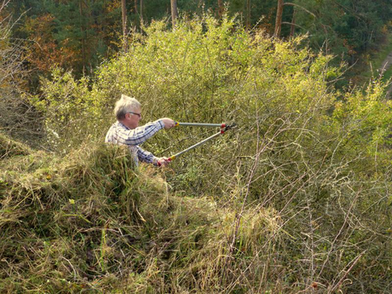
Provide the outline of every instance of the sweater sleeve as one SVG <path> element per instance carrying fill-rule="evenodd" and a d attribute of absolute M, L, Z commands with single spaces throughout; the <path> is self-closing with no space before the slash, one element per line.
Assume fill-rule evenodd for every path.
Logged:
<path fill-rule="evenodd" d="M 106 137 L 105 142 L 111 142 L 119 144 L 128 145 L 138 145 L 143 143 L 157 132 L 164 127 L 162 120 L 158 120 L 153 122 L 148 123 L 140 127 L 133 129 L 128 129 L 124 127 L 119 127 L 115 128 L 114 132 L 109 132 Z"/>

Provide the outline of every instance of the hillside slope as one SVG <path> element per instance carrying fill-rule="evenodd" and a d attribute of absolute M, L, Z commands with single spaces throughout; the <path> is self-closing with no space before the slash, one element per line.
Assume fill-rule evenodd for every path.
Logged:
<path fill-rule="evenodd" d="M 90 291 L 94 292 L 187 293 L 296 293 L 301 292 L 392 293 L 391 198 L 391 101 L 385 101 L 383 82 L 374 79 L 366 88 L 344 92 L 334 90 L 333 84 L 340 76 L 340 69 L 329 66 L 332 56 L 316 55 L 302 45 L 305 37 L 281 41 L 269 38 L 261 31 L 250 34 L 233 19 L 218 20 L 207 16 L 202 20 L 182 21 L 173 32 L 163 21 L 155 22 L 130 45 L 129 51 L 103 63 L 93 79 L 77 79 L 70 73 L 56 68 L 50 77 L 42 80 L 42 96 L 31 97 L 32 102 L 45 118 L 48 150 L 57 150 L 59 155 L 32 150 L 5 137 L 1 140 L 0 207 L 0 288 L 10 292 L 56 293 Z M 167 116 L 174 117 L 178 121 L 207 122 L 237 122 L 238 128 L 173 161 L 167 169 L 133 168 L 131 159 L 123 149 L 100 144 L 113 119 L 112 108 L 122 93 L 137 97 L 143 104 L 143 123 Z M 210 135 L 212 130 L 181 128 L 160 132 L 142 146 L 159 156 L 173 154 Z"/>
<path fill-rule="evenodd" d="M 1 135 L 2 148 L 16 151 L 1 161 L 0 190 L 0 228 L 2 235 L 0 242 L 0 288 L 7 293 L 31 291 L 39 293 L 64 293 L 88 290 L 103 292 L 119 290 L 146 293 L 174 293 L 192 290 L 206 292 L 242 288 L 238 281 L 255 274 L 252 270 L 245 271 L 256 260 L 263 243 L 277 231 L 279 220 L 274 216 L 273 211 L 264 210 L 244 212 L 243 218 L 250 225 L 238 230 L 242 251 L 234 253 L 230 236 L 231 228 L 235 221 L 235 211 L 219 209 L 214 201 L 204 198 L 177 197 L 169 192 L 165 182 L 156 171 L 145 169 L 138 171 L 133 170 L 131 159 L 122 148 L 100 146 L 91 150 L 81 149 L 62 159 L 48 153 L 32 151 L 20 144 L 12 141 Z"/>
<path fill-rule="evenodd" d="M 301 277 L 293 272 L 297 267 L 302 254 L 298 249 L 309 243 L 291 235 L 278 212 L 271 208 L 235 206 L 221 207 L 209 198 L 178 197 L 169 191 L 162 172 L 144 167 L 140 170 L 134 170 L 126 149 L 102 145 L 92 149 L 82 148 L 63 158 L 40 151 L 33 151 L 1 134 L 2 150 L 8 150 L 0 163 L 0 228 L 2 235 L 0 242 L 0 288 L 3 293 L 19 293 L 30 291 L 37 293 L 77 293 L 85 291 L 96 293 L 108 292 L 159 293 L 244 293 L 273 290 L 289 293 L 302 287 L 294 279 Z M 368 255 L 377 250 L 381 256 L 371 271 L 381 273 L 383 258 L 387 262 L 390 243 L 379 242 L 373 236 L 367 235 L 376 247 L 367 249 L 347 262 L 339 279 L 331 277 L 330 287 L 317 281 L 315 276 L 311 287 L 332 291 L 350 286 L 345 281 L 347 274 L 359 278 L 370 271 L 364 267 Z M 355 224 L 343 223 L 333 243 L 340 244 L 339 238 L 346 243 L 341 249 L 354 253 L 348 241 L 361 237 L 347 227 Z M 316 225 L 321 219 L 313 219 L 312 224 Z M 388 271 L 384 271 L 383 274 L 387 282 Z M 299 226 L 297 230 L 302 231 L 301 224 L 294 220 Z M 321 245 L 313 244 L 315 251 Z M 354 235 L 344 236 L 349 231 Z M 294 250 L 298 252 L 298 256 L 293 255 Z M 335 256 L 330 250 L 328 256 Z M 287 275 L 281 279 L 282 272 Z M 368 230 L 361 230 L 360 235 Z"/>

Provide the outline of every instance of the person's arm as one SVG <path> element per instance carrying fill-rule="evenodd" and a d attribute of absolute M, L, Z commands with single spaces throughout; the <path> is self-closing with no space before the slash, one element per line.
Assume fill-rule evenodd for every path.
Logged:
<path fill-rule="evenodd" d="M 149 163 L 153 163 L 151 164 L 157 165 L 159 158 L 155 157 L 152 153 L 147 151 L 143 149 L 139 146 L 136 146 L 137 150 L 137 154 L 139 161 Z"/>
<path fill-rule="evenodd" d="M 129 130 L 123 129 L 119 129 L 116 135 L 117 142 L 121 144 L 128 145 L 138 145 L 143 143 L 161 129 L 164 128 L 164 124 L 159 120 L 156 120 L 158 121 L 147 123 L 146 125 Z"/>

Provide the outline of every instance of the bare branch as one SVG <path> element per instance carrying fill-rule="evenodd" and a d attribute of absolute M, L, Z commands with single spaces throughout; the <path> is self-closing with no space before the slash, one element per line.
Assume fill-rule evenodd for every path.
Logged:
<path fill-rule="evenodd" d="M 287 2 L 283 4 L 286 5 L 297 7 L 305 11 L 314 17 L 316 17 L 316 15 L 307 9 L 302 6 L 299 5 L 295 3 Z"/>

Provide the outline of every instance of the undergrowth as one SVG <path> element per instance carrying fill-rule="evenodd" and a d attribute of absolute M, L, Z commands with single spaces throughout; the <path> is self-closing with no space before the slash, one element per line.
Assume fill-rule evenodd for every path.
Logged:
<path fill-rule="evenodd" d="M 45 116 L 47 143 L 55 153 L 31 150 L 6 138 L 2 139 L 0 228 L 5 237 L 0 240 L 0 285 L 9 292 L 44 292 L 75 291 L 157 293 L 339 293 L 387 293 L 392 291 L 391 254 L 391 103 L 384 98 L 385 83 L 374 79 L 362 89 L 352 89 L 346 92 L 334 90 L 333 85 L 340 76 L 341 69 L 329 66 L 332 57 L 313 53 L 302 45 L 304 36 L 282 41 L 270 38 L 262 31 L 248 32 L 233 19 L 226 17 L 219 21 L 208 15 L 200 19 L 179 21 L 175 30 L 167 29 L 163 21 L 154 22 L 140 35 L 134 34 L 128 51 L 102 64 L 94 78 L 76 80 L 71 73 L 55 69 L 51 78 L 41 80 L 43 97 L 32 97 L 32 102 Z M 217 123 L 235 121 L 239 127 L 174 160 L 167 169 L 133 168 L 131 159 L 123 149 L 100 144 L 113 119 L 111 109 L 121 93 L 134 96 L 142 102 L 143 117 L 146 121 L 168 116 L 180 121 Z M 212 134 L 212 130 L 180 127 L 173 130 L 159 132 L 145 144 L 145 148 L 160 156 L 170 155 Z"/>
<path fill-rule="evenodd" d="M 235 211 L 219 208 L 212 199 L 200 198 L 178 197 L 169 192 L 167 184 L 159 173 L 146 167 L 136 171 L 127 150 L 119 147 L 100 145 L 93 148 L 82 148 L 63 158 L 42 152 L 29 151 L 24 154 L 17 154 L 1 162 L 0 195 L 0 228 L 2 235 L 0 242 L 0 289 L 6 293 L 62 293 L 90 291 L 98 293 L 110 291 L 130 291 L 134 293 L 147 293 L 218 292 L 227 289 L 244 289 L 250 275 L 256 275 L 260 271 L 244 273 L 246 269 L 261 258 L 261 248 L 270 237 L 279 235 L 279 220 L 272 209 L 251 209 L 243 215 L 238 244 L 230 244 L 231 227 L 236 216 Z M 255 287 L 260 277 L 254 276 L 251 280 Z M 233 246 L 239 247 L 233 253 Z"/>

